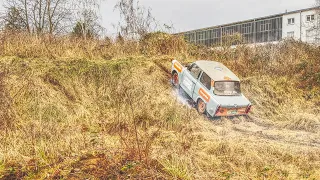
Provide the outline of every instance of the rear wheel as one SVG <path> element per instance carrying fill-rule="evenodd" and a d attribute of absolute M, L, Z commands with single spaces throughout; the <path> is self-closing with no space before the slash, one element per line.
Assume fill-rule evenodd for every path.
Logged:
<path fill-rule="evenodd" d="M 172 75 L 172 83 L 175 88 L 179 88 L 179 77 L 177 72 L 174 72 Z"/>
<path fill-rule="evenodd" d="M 197 110 L 200 114 L 204 114 L 206 111 L 206 106 L 205 102 L 201 99 L 199 99 L 197 103 Z"/>

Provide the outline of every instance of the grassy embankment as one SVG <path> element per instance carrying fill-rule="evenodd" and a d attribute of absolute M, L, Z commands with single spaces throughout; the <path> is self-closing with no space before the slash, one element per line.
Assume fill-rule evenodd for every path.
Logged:
<path fill-rule="evenodd" d="M 43 178 L 115 178 L 212 179 L 265 179 L 283 179 L 320 178 L 320 133 L 320 102 L 319 85 L 320 49 L 305 44 L 294 42 L 284 42 L 280 44 L 253 48 L 241 46 L 235 49 L 209 49 L 188 45 L 179 38 L 163 35 L 150 35 L 139 43 L 129 41 L 113 43 L 106 41 L 84 41 L 65 38 L 50 39 L 18 35 L 1 37 L 0 53 L 0 178 L 22 178 L 26 179 Z M 242 92 L 250 99 L 254 106 L 249 118 L 224 119 L 212 121 L 200 115 L 193 109 L 180 103 L 169 83 L 171 59 L 177 59 L 184 63 L 191 62 L 197 59 L 210 59 L 223 62 L 242 78 Z"/>

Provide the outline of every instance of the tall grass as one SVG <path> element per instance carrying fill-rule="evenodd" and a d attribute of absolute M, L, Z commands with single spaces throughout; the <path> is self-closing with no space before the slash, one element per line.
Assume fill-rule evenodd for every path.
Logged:
<path fill-rule="evenodd" d="M 43 58 L 45 57 L 51 59 L 64 58 L 68 58 L 70 59 L 75 58 L 98 59 L 96 58 L 109 60 L 113 58 L 128 56 L 174 54 L 181 52 L 187 47 L 182 37 L 169 35 L 163 33 L 147 34 L 141 41 L 129 40 L 122 41 L 118 40 L 111 41 L 108 37 L 104 40 L 88 39 L 87 40 L 69 37 L 70 36 L 60 37 L 53 37 L 44 35 L 40 37 L 19 33 L 11 33 L 7 32 L 1 35 L 0 40 L 0 56 L 17 56 L 23 58 Z"/>
<path fill-rule="evenodd" d="M 0 178 L 25 178 L 34 179 L 53 178 L 88 178 L 115 179 L 142 178 L 213 179 L 232 178 L 277 179 L 320 178 L 320 169 L 317 140 L 320 120 L 318 71 L 319 65 L 319 48 L 298 42 L 282 42 L 276 45 L 271 45 L 251 47 L 242 45 L 235 48 L 206 48 L 188 44 L 180 37 L 159 33 L 150 34 L 138 41 L 83 40 L 66 37 L 36 37 L 23 34 L 2 34 L 0 39 L 0 119 Z M 239 118 L 231 122 L 227 120 L 211 121 L 197 114 L 196 110 L 182 104 L 175 95 L 170 84 L 170 74 L 171 62 L 174 58 L 186 63 L 199 59 L 209 59 L 223 62 L 242 78 L 242 91 L 254 103 L 253 111 L 248 118 Z M 289 138 L 295 133 L 314 146 L 304 145 Z M 254 121 L 253 125 L 247 124 L 249 120 Z M 260 134 L 255 128 L 262 129 Z"/>
<path fill-rule="evenodd" d="M 5 72 L 0 72 L 0 101 L 1 105 L 0 110 L 0 120 L 1 118 L 0 125 L 0 129 L 5 131 L 7 128 L 11 128 L 13 124 L 14 116 L 14 112 L 12 112 L 12 107 L 11 109 L 12 104 L 12 100 L 9 95 L 8 91 L 5 86 L 5 80 L 6 72 L 4 71 Z"/>

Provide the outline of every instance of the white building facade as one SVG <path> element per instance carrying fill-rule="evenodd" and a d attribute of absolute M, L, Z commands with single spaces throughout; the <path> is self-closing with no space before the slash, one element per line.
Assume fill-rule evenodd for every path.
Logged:
<path fill-rule="evenodd" d="M 283 32 L 282 36 L 288 38 L 293 38 L 296 40 L 300 40 L 303 42 L 319 44 L 320 43 L 319 30 L 320 15 L 320 11 L 316 9 L 310 9 L 306 10 L 296 11 L 291 13 L 287 13 L 283 15 Z"/>
<path fill-rule="evenodd" d="M 201 44 L 209 46 L 217 46 L 222 45 L 227 42 L 231 42 L 233 46 L 240 43 L 252 44 L 257 43 L 269 43 L 278 42 L 284 39 L 293 39 L 304 42 L 315 44 L 320 44 L 320 12 L 319 8 L 308 8 L 310 9 L 305 9 L 264 17 L 233 23 L 217 26 L 194 30 L 182 33 L 187 41 L 197 44 Z M 240 37 L 241 41 L 236 39 Z"/>

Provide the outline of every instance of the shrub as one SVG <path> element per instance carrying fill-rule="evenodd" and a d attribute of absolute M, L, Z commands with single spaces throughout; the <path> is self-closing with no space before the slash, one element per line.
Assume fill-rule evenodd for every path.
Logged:
<path fill-rule="evenodd" d="M 151 55 L 167 55 L 181 53 L 185 52 L 187 47 L 187 43 L 184 40 L 182 36 L 176 35 L 172 35 L 165 33 L 161 32 L 157 32 L 155 33 L 149 33 L 142 37 L 140 41 L 142 54 Z"/>

